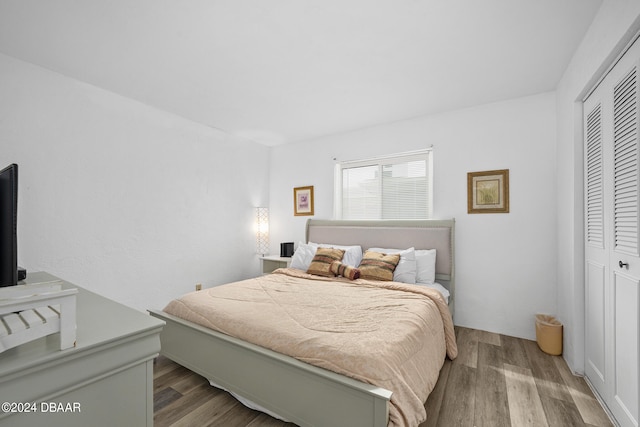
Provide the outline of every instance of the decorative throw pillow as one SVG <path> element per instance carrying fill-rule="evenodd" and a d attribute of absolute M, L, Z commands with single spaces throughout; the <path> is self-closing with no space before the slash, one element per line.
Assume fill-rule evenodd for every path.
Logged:
<path fill-rule="evenodd" d="M 339 261 L 334 261 L 331 265 L 331 271 L 337 276 L 342 276 L 351 280 L 354 280 L 360 278 L 360 270 L 356 268 L 350 266 Z"/>
<path fill-rule="evenodd" d="M 329 277 L 334 277 L 335 275 L 331 270 L 331 266 L 334 261 L 341 261 L 345 251 L 340 249 L 330 248 L 318 248 L 312 261 L 306 273 Z"/>
<path fill-rule="evenodd" d="M 341 261 L 343 264 L 347 264 L 353 267 L 358 267 L 362 259 L 362 248 L 358 245 L 353 245 L 349 246 L 339 245 L 328 243 L 317 243 L 309 242 L 310 245 L 314 245 L 318 247 L 332 248 L 341 249 L 345 251 L 343 258 Z"/>
<path fill-rule="evenodd" d="M 364 279 L 387 281 L 392 281 L 394 271 L 400 259 L 400 254 L 387 254 L 371 251 L 366 251 L 359 267 L 361 273 L 360 277 Z"/>
<path fill-rule="evenodd" d="M 369 251 L 378 252 L 388 254 L 400 254 L 400 260 L 393 273 L 393 282 L 400 282 L 412 284 L 416 284 L 417 268 L 416 257 L 414 248 L 412 247 L 404 250 L 400 249 L 368 248 Z"/>

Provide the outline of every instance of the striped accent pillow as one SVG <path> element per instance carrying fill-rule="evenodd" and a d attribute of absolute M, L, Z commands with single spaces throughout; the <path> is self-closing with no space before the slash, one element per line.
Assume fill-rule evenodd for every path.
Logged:
<path fill-rule="evenodd" d="M 366 251 L 361 262 L 359 267 L 360 273 L 360 278 L 365 279 L 385 281 L 393 281 L 393 273 L 400 260 L 400 254 L 387 254 L 371 251 Z"/>
<path fill-rule="evenodd" d="M 315 255 L 306 273 L 329 277 L 335 277 L 335 274 L 331 270 L 332 263 L 336 261 L 341 261 L 344 255 L 345 251 L 340 249 L 330 248 L 323 248 L 319 247 L 316 251 Z"/>
<path fill-rule="evenodd" d="M 331 271 L 337 276 L 342 276 L 351 280 L 354 280 L 360 278 L 360 270 L 349 265 L 343 263 L 339 261 L 334 261 L 331 266 Z"/>

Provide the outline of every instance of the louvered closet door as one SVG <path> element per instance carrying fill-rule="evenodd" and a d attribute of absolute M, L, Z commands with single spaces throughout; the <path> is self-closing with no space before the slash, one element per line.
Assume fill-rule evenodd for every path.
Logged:
<path fill-rule="evenodd" d="M 585 103 L 585 176 L 585 217 L 586 227 L 585 294 L 586 318 L 585 329 L 586 333 L 585 366 L 586 375 L 602 397 L 606 394 L 606 385 L 609 373 L 606 364 L 607 359 L 605 352 L 609 335 L 605 327 L 605 315 L 609 296 L 607 292 L 609 272 L 610 231 L 605 230 L 605 223 L 609 223 L 609 208 L 605 213 L 605 182 L 604 175 L 606 171 L 604 165 L 603 134 L 607 123 L 603 123 L 602 113 L 603 109 L 602 100 L 595 92 Z"/>
<path fill-rule="evenodd" d="M 640 194 L 639 119 L 639 75 L 640 42 L 636 42 L 584 103 L 585 141 L 585 182 L 586 328 L 585 370 L 588 378 L 622 426 L 638 426 L 640 335 L 638 310 L 640 306 L 640 227 L 638 210 Z"/>

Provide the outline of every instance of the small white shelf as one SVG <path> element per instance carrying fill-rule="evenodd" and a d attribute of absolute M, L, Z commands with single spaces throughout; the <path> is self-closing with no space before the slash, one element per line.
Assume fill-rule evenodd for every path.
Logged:
<path fill-rule="evenodd" d="M 61 279 L 48 282 L 13 286 L 0 288 L 0 353 L 17 346 L 54 333 L 60 333 L 60 350 L 74 347 L 76 343 L 76 295 L 78 290 L 74 288 L 63 289 Z"/>
<path fill-rule="evenodd" d="M 292 257 L 282 257 L 275 255 L 270 255 L 266 256 L 261 256 L 260 259 L 262 263 L 262 274 L 266 274 L 270 273 L 279 268 L 285 268 L 290 266 L 291 261 Z"/>

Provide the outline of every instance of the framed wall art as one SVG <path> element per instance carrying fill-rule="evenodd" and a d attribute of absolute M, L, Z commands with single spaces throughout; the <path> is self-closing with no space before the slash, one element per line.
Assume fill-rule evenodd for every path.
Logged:
<path fill-rule="evenodd" d="M 314 186 L 307 186 L 305 187 L 300 187 L 294 188 L 294 216 L 310 216 L 314 215 Z"/>
<path fill-rule="evenodd" d="M 477 172 L 469 172 L 467 176 L 468 196 L 468 213 L 509 213 L 509 169 L 497 170 Z"/>

